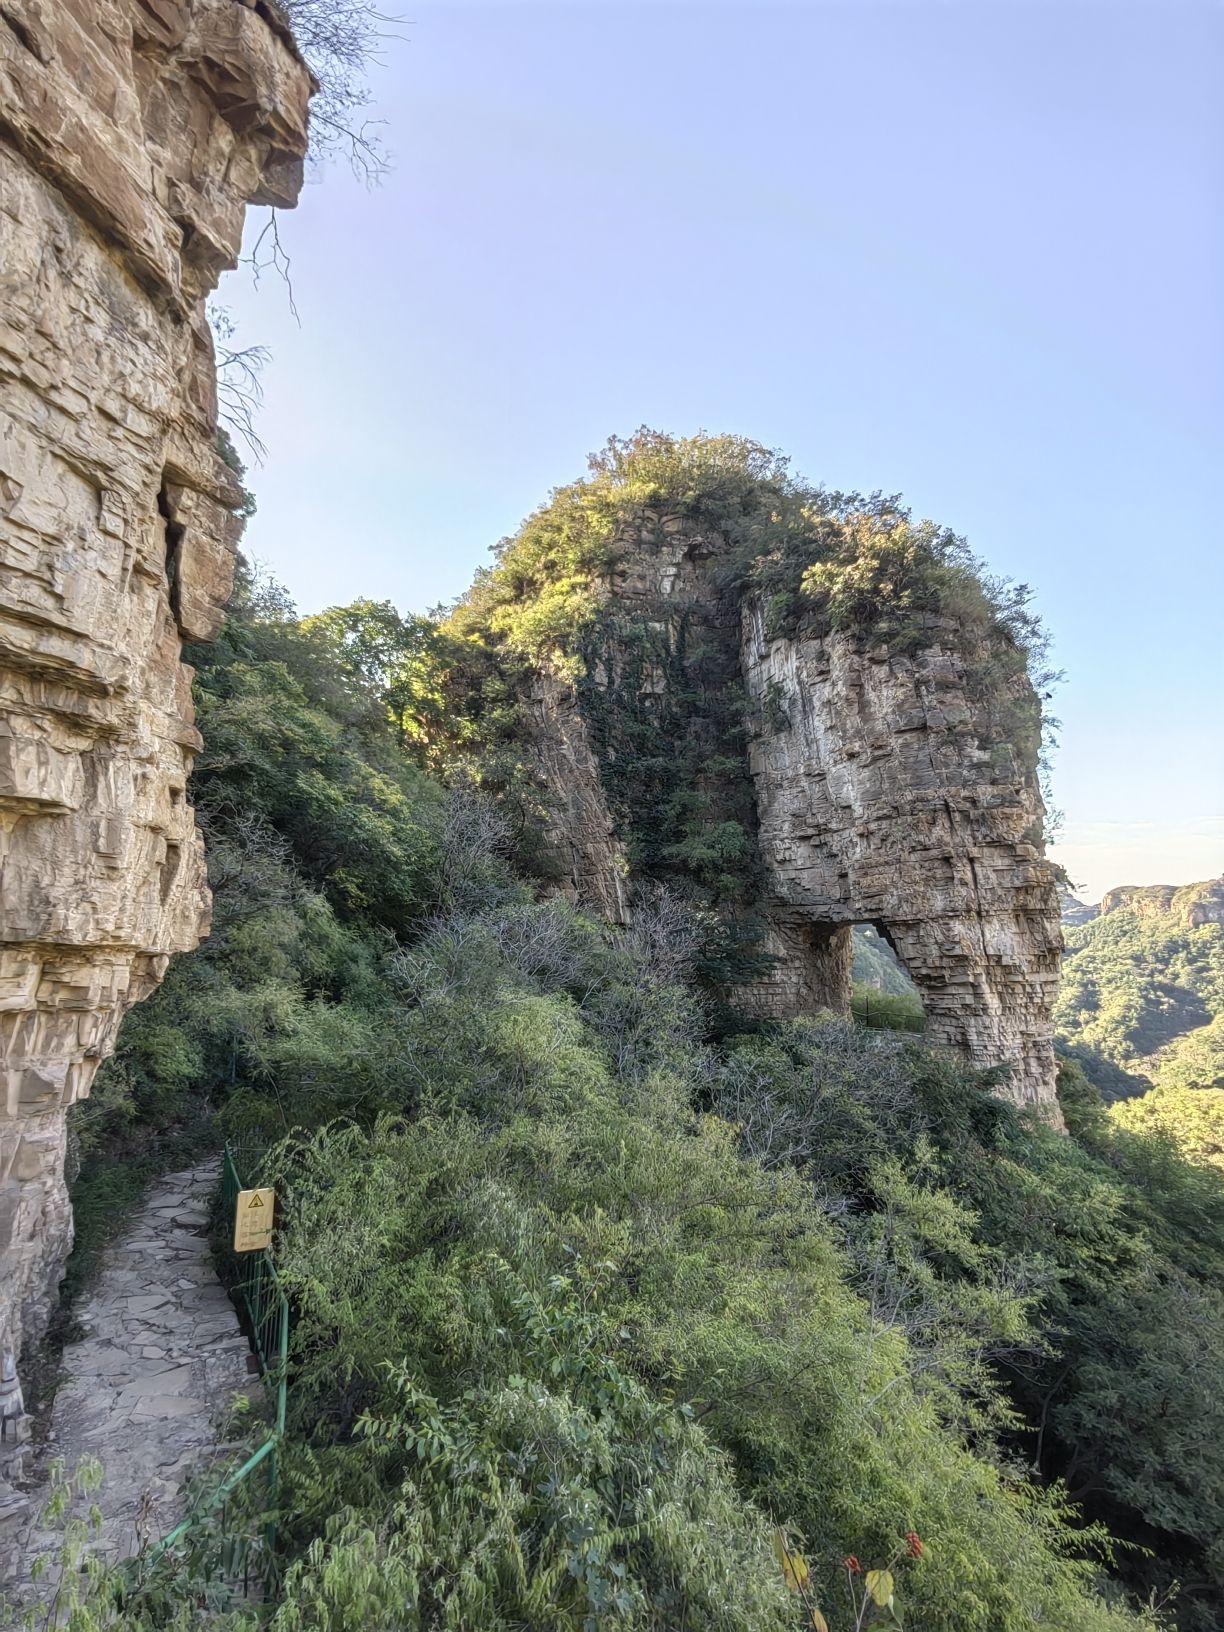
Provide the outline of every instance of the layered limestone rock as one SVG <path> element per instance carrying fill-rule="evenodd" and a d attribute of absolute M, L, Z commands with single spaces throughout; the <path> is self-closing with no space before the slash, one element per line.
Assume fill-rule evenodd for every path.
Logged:
<path fill-rule="evenodd" d="M 609 708 L 642 712 L 663 722 L 658 752 L 668 753 L 667 692 L 680 684 L 709 712 L 717 694 L 745 693 L 743 745 L 728 728 L 709 760 L 742 753 L 751 811 L 747 818 L 726 803 L 735 777 L 696 769 L 697 793 L 711 811 L 749 829 L 758 854 L 765 972 L 732 994 L 739 1009 L 779 1019 L 850 1004 L 853 924 L 870 923 L 886 938 L 923 997 L 930 1041 L 952 1047 L 977 1065 L 1009 1067 L 1005 1093 L 1057 1120 L 1051 1013 L 1063 944 L 1054 868 L 1045 860 L 1035 752 L 1017 749 L 1006 729 L 1012 703 L 1031 721 L 1037 704 L 1023 674 L 981 685 L 982 637 L 950 619 L 927 618 L 919 640 L 900 652 L 860 635 L 830 632 L 814 617 L 785 634 L 768 633 L 766 611 L 757 598 L 721 587 L 717 567 L 728 546 L 678 517 L 647 516 L 635 532 L 615 539 L 596 640 L 587 645 L 579 684 L 549 670 L 533 684 L 531 718 L 534 760 L 551 799 L 553 839 L 569 893 L 621 924 L 629 918 L 627 879 L 648 842 L 649 811 L 628 811 L 615 792 L 619 752 L 603 723 Z M 684 666 L 681 649 L 702 654 L 699 681 Z"/>
<path fill-rule="evenodd" d="M 630 920 L 629 866 L 604 793 L 591 735 L 573 686 L 551 671 L 536 675 L 527 701 L 533 754 L 540 781 L 550 792 L 544 838 L 568 897 L 593 909 L 610 922 L 625 926 Z"/>
<path fill-rule="evenodd" d="M 185 787 L 199 745 L 181 644 L 213 635 L 231 586 L 239 488 L 216 451 L 216 379 L 204 302 L 223 270 L 236 264 L 247 204 L 292 205 L 301 182 L 311 81 L 277 9 L 259 0 L 0 0 L 0 1024 L 7 1095 L 0 1130 L 0 1405 L 10 1454 L 22 1438 L 13 1358 L 45 1325 L 72 1231 L 63 1173 L 68 1106 L 85 1094 L 127 1008 L 155 988 L 172 953 L 193 947 L 207 928 L 209 904 L 202 847 Z"/>
<path fill-rule="evenodd" d="M 1042 849 L 1042 807 L 1035 774 L 996 729 L 969 684 L 963 633 L 952 621 L 929 619 L 923 646 L 904 655 L 844 633 L 769 639 L 759 604 L 745 609 L 742 658 L 750 698 L 772 697 L 779 725 L 750 744 L 762 850 L 771 886 L 770 917 L 788 936 L 850 944 L 848 926 L 868 921 L 886 938 L 923 998 L 929 1041 L 953 1047 L 979 1066 L 1010 1065 L 1008 1094 L 1021 1103 L 1054 1106 L 1052 1013 L 1063 941 L 1054 875 Z M 759 989 L 758 1008 L 781 1016 L 803 1011 L 810 954 L 787 955 Z M 839 969 L 825 999 L 840 1008 L 848 997 L 848 976 Z"/>

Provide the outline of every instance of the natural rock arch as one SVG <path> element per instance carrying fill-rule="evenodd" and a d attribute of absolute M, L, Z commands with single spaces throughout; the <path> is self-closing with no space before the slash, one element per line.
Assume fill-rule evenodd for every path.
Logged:
<path fill-rule="evenodd" d="M 1063 943 L 1053 876 L 1040 842 L 1041 808 L 1037 783 L 1008 744 L 994 741 L 968 688 L 955 623 L 934 619 L 920 648 L 906 655 L 844 635 L 768 638 L 759 605 L 745 611 L 742 653 L 748 694 L 776 696 L 787 726 L 752 741 L 749 751 L 757 798 L 760 846 L 771 888 L 770 918 L 794 935 L 797 923 L 819 926 L 818 978 L 840 980 L 832 1006 L 844 1007 L 849 991 L 847 927 L 839 938 L 831 926 L 870 922 L 886 937 L 923 999 L 929 1041 L 953 1047 L 977 1065 L 1011 1067 L 1010 1097 L 1054 1109 L 1052 1009 Z M 775 980 L 784 987 L 768 1010 L 779 1015 L 804 1011 L 785 996 L 785 982 L 801 980 L 801 953 L 784 957 Z"/>
<path fill-rule="evenodd" d="M 850 1007 L 851 926 L 871 922 L 885 935 L 922 996 L 929 1042 L 948 1046 L 978 1066 L 1008 1068 L 1002 1092 L 1058 1122 L 1051 1014 L 1063 945 L 1054 871 L 1044 856 L 1035 740 L 1019 747 L 999 724 L 1013 702 L 1032 720 L 1037 702 L 1022 666 L 1012 665 L 985 690 L 972 671 L 984 636 L 951 617 L 925 615 L 904 643 L 831 628 L 816 619 L 773 633 L 760 596 L 728 594 L 716 570 L 729 547 L 713 528 L 667 512 L 640 514 L 615 537 L 599 590 L 601 640 L 586 646 L 579 680 L 549 659 L 535 667 L 524 696 L 530 752 L 550 807 L 546 833 L 565 891 L 619 924 L 627 922 L 642 833 L 615 794 L 619 749 L 609 749 L 604 715 L 616 690 L 635 692 L 639 707 L 665 695 L 667 663 L 642 664 L 644 635 L 660 650 L 698 641 L 718 655 L 706 668 L 722 685 L 743 687 L 755 725 L 744 745 L 761 879 L 758 899 L 770 967 L 732 994 L 741 1011 L 778 1017 Z"/>

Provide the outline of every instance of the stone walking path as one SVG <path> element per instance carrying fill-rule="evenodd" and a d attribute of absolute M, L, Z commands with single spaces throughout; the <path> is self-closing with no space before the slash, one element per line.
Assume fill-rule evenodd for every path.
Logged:
<path fill-rule="evenodd" d="M 169 1532 L 183 1517 L 187 1481 L 205 1471 L 235 1394 L 253 1395 L 259 1386 L 248 1370 L 248 1346 L 234 1308 L 217 1279 L 207 1240 L 208 1209 L 218 1181 L 218 1165 L 210 1162 L 158 1180 L 125 1234 L 106 1251 L 98 1279 L 77 1314 L 82 1337 L 64 1348 L 60 1364 L 63 1379 L 54 1397 L 48 1443 L 39 1462 L 62 1456 L 70 1473 L 86 1455 L 102 1462 L 104 1481 L 96 1500 L 104 1518 L 98 1545 L 112 1558 L 125 1558 Z M 25 1540 L 23 1575 L 37 1555 L 55 1548 L 56 1535 L 34 1528 Z M 45 1485 L 30 1492 L 36 1516 L 45 1502 Z M 45 1473 L 35 1466 L 35 1486 Z"/>

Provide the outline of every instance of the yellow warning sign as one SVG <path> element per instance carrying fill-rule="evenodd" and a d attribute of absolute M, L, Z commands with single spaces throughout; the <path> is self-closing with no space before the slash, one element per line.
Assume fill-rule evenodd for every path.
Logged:
<path fill-rule="evenodd" d="M 234 1250 L 239 1253 L 263 1250 L 271 1245 L 275 1207 L 275 1193 L 273 1188 L 266 1187 L 240 1191 L 237 1198 L 233 1243 Z"/>

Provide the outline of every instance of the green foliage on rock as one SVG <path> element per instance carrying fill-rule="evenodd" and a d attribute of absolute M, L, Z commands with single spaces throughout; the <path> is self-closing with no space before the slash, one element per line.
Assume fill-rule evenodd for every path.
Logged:
<path fill-rule="evenodd" d="M 702 973 L 721 1002 L 762 971 L 762 880 L 749 742 L 789 728 L 776 694 L 750 708 L 740 673 L 741 618 L 746 603 L 763 605 L 770 636 L 846 632 L 904 653 L 949 640 L 961 653 L 997 751 L 1037 773 L 1043 701 L 1053 679 L 1027 587 L 993 579 L 956 534 L 913 519 L 896 496 L 832 492 L 799 479 L 781 454 L 743 437 L 699 435 L 682 439 L 644 428 L 591 456 L 587 478 L 558 489 L 498 551 L 446 624 L 449 654 L 441 683 L 457 744 L 473 754 L 481 784 L 517 809 L 541 860 L 548 852 L 543 790 L 530 791 L 541 681 L 573 696 L 588 732 L 615 827 L 636 877 L 664 883 L 712 915 Z"/>
<path fill-rule="evenodd" d="M 524 658 L 549 660 L 573 672 L 578 662 L 577 637 L 592 621 L 603 589 L 627 548 L 677 520 L 706 535 L 719 559 L 719 581 L 741 593 L 753 589 L 772 604 L 774 626 L 813 616 L 832 628 L 896 635 L 922 616 L 950 617 L 998 635 L 1024 650 L 1044 647 L 1026 587 L 992 579 L 962 538 L 929 522 L 915 523 L 896 495 L 842 493 L 811 485 L 791 473 L 787 457 L 747 438 L 701 434 L 683 439 L 642 427 L 631 439 L 614 438 L 589 460 L 588 477 L 560 489 L 498 548 L 496 565 L 480 577 L 455 614 L 455 628 L 468 636 L 489 637 Z"/>

